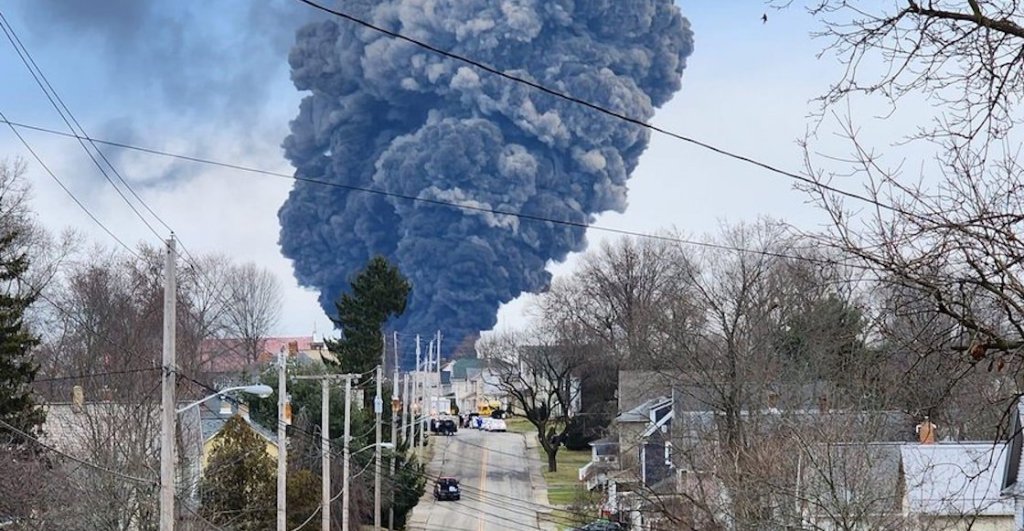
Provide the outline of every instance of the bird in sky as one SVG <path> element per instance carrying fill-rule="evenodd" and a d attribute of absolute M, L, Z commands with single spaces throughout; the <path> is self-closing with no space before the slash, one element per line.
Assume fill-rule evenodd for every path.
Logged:
<path fill-rule="evenodd" d="M 765 23 L 766 23 L 768 18 L 766 13 L 764 13 L 761 18 L 762 22 Z"/>

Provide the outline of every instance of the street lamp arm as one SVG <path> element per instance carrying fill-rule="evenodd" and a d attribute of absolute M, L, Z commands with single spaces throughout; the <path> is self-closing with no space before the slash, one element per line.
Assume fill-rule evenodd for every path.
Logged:
<path fill-rule="evenodd" d="M 254 394 L 261 398 L 269 397 L 273 393 L 273 389 L 269 386 L 260 384 L 260 385 L 237 386 L 224 389 L 219 391 L 204 398 L 177 409 L 175 413 L 180 414 L 190 409 L 215 398 L 222 397 L 227 393 L 235 391 L 240 391 L 249 394 Z"/>
<path fill-rule="evenodd" d="M 354 451 L 350 451 L 349 455 L 354 455 L 369 449 L 374 448 L 378 445 L 376 444 L 371 444 L 364 447 Z M 382 449 L 392 449 L 396 446 L 392 443 L 388 442 L 381 442 L 380 445 Z"/>

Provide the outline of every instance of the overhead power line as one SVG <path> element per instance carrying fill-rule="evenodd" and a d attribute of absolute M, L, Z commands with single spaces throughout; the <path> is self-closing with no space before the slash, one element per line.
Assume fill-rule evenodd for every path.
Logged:
<path fill-rule="evenodd" d="M 830 259 L 816 258 L 763 250 L 748 249 L 715 243 L 609 227 L 583 222 L 551 218 L 507 210 L 471 205 L 412 195 L 361 186 L 351 185 L 295 175 L 227 162 L 113 141 L 93 138 L 94 142 L 115 147 L 202 164 L 295 181 L 421 203 L 458 209 L 513 217 L 524 220 L 576 227 L 614 234 L 669 242 L 699 247 L 803 261 L 824 265 L 839 265 L 849 267 L 861 267 L 856 265 Z M 20 128 L 70 138 L 79 138 L 77 135 L 44 127 L 11 121 L 0 114 L 0 122 L 5 123 L 12 128 Z"/>
<path fill-rule="evenodd" d="M 83 139 L 89 142 L 125 188 L 169 231 L 174 232 L 149 206 L 126 180 L 121 175 L 98 147 L 94 143 L 45 75 L 2 12 L 0 12 L 0 27 L 24 65 L 31 75 L 42 92 L 72 133 L 80 134 L 79 143 L 90 159 L 104 177 L 133 212 L 153 234 L 162 240 L 162 237 L 115 183 L 93 153 L 86 145 Z"/>
<path fill-rule="evenodd" d="M 110 371 L 78 374 L 74 375 L 36 379 L 31 382 L 35 384 L 61 381 L 86 379 L 109 376 L 132 374 L 162 370 L 161 367 L 145 367 L 143 368 Z"/>
<path fill-rule="evenodd" d="M 85 460 L 76 457 L 61 451 L 54 447 L 42 442 L 31 435 L 0 419 L 0 428 L 4 428 L 36 444 L 45 449 L 77 463 L 123 479 L 144 484 L 156 485 L 159 483 L 152 479 L 148 479 L 140 478 L 109 469 Z"/>
<path fill-rule="evenodd" d="M 904 213 L 898 208 L 859 194 L 830 186 L 800 174 L 782 169 L 770 164 L 661 127 L 541 84 L 523 77 L 508 73 L 460 54 L 445 50 L 420 40 L 395 31 L 390 30 L 350 14 L 327 7 L 311 0 L 297 0 L 300 2 L 323 12 L 331 14 L 374 31 L 411 44 L 436 54 L 468 65 L 472 67 L 597 112 L 650 130 L 669 137 L 738 161 L 743 162 L 808 185 L 850 198 L 869 203 L 889 211 Z"/>
<path fill-rule="evenodd" d="M 89 210 L 84 204 L 49 167 L 27 141 L 6 117 L 2 111 L 0 111 L 0 121 L 7 124 L 13 133 L 42 168 L 87 216 L 117 243 L 133 256 L 137 258 L 142 258 L 139 254 L 126 244 Z"/>

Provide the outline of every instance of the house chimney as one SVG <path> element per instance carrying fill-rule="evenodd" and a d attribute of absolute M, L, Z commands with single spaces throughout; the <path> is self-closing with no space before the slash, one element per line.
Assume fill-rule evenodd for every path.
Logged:
<path fill-rule="evenodd" d="M 925 416 L 922 422 L 915 427 L 915 430 L 918 436 L 919 442 L 922 444 L 935 444 L 935 431 L 937 426 L 930 421 L 928 416 Z"/>
<path fill-rule="evenodd" d="M 298 346 L 298 341 L 289 341 L 288 344 L 288 354 L 293 357 L 297 355 L 299 351 Z"/>
<path fill-rule="evenodd" d="M 100 391 L 100 395 L 102 400 L 108 402 L 113 402 L 113 390 L 107 386 L 104 386 Z"/>
<path fill-rule="evenodd" d="M 78 413 L 82 412 L 84 407 L 84 391 L 82 385 L 75 385 L 72 389 L 72 412 Z"/>
<path fill-rule="evenodd" d="M 824 414 L 829 412 L 829 405 L 828 396 L 823 395 L 818 398 L 818 406 L 819 412 Z"/>
<path fill-rule="evenodd" d="M 222 399 L 220 402 L 219 415 L 227 416 L 232 414 L 232 407 L 231 403 L 227 400 Z"/>
<path fill-rule="evenodd" d="M 239 403 L 238 407 L 239 411 L 239 414 L 245 421 L 250 422 L 249 408 L 248 404 L 244 403 Z"/>

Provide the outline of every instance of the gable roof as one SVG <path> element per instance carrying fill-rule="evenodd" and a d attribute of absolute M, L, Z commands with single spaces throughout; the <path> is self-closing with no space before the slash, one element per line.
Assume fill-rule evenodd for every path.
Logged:
<path fill-rule="evenodd" d="M 242 340 L 235 338 L 212 338 L 203 341 L 200 347 L 201 353 L 201 359 L 205 360 L 203 370 L 214 373 L 227 373 L 241 371 L 250 367 L 245 354 L 245 350 Z M 293 336 L 289 337 L 269 337 L 262 340 L 260 351 L 255 365 L 263 365 L 274 361 L 279 352 L 289 352 L 291 345 L 297 350 L 289 356 L 312 359 L 319 362 L 321 349 L 325 345 L 311 336 Z M 326 354 L 326 347 L 322 350 Z"/>
<path fill-rule="evenodd" d="M 1013 501 L 1001 496 L 1001 479 L 1007 452 L 1007 444 L 1000 442 L 971 443 L 907 444 L 901 447 L 901 455 L 905 472 L 906 492 L 908 508 L 911 512 L 935 515 L 957 515 L 1006 516 L 1014 514 Z"/>
<path fill-rule="evenodd" d="M 198 406 L 202 408 L 200 419 L 200 427 L 202 439 L 204 443 L 217 436 L 229 420 L 236 415 L 241 416 L 233 407 L 230 413 L 221 414 L 221 406 L 224 402 L 219 398 L 214 398 L 207 402 Z M 273 445 L 277 445 L 276 433 L 262 426 L 243 415 L 242 417 L 252 430 Z"/>
<path fill-rule="evenodd" d="M 479 374 L 480 370 L 484 367 L 484 360 L 477 358 L 464 358 L 455 360 L 449 365 L 451 373 L 451 378 L 454 380 L 466 380 L 470 371 L 472 371 L 476 374 Z"/>
<path fill-rule="evenodd" d="M 646 401 L 615 418 L 615 422 L 622 423 L 641 422 L 645 423 L 659 421 L 662 417 L 657 415 L 658 410 L 667 409 L 664 414 L 671 410 L 672 402 L 672 398 L 667 396 L 660 396 L 662 397 L 653 398 Z M 654 411 L 657 418 L 652 420 L 651 415 Z"/>

